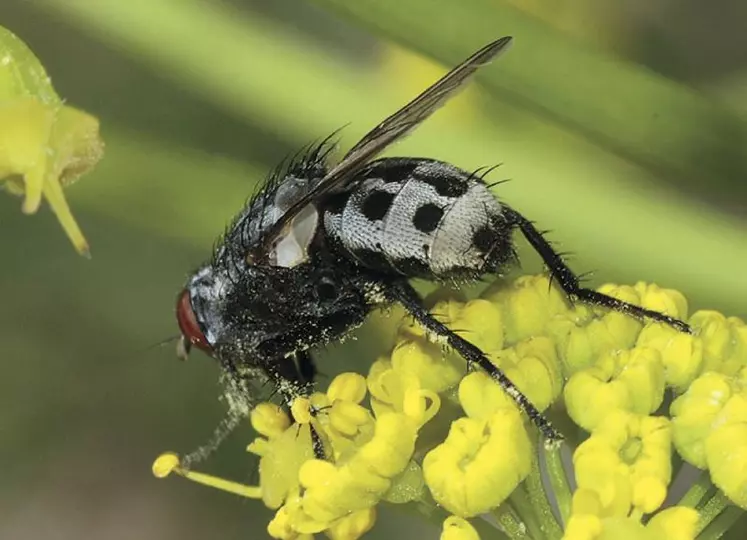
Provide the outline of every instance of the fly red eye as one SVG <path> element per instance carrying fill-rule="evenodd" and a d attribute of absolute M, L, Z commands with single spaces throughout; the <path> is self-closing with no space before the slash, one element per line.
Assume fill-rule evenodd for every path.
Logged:
<path fill-rule="evenodd" d="M 176 315 L 179 327 L 187 342 L 207 352 L 211 352 L 212 349 L 200 328 L 197 321 L 192 307 L 188 290 L 184 290 L 180 295 L 177 301 L 176 310 Z"/>

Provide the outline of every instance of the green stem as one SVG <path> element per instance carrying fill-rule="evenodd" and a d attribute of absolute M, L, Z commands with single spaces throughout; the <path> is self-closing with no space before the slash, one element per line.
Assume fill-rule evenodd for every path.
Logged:
<path fill-rule="evenodd" d="M 702 471 L 696 482 L 695 481 L 680 500 L 679 505 L 696 508 L 709 491 L 713 486 L 708 471 Z"/>
<path fill-rule="evenodd" d="M 509 536 L 499 528 L 497 527 L 495 522 L 482 516 L 478 518 L 471 519 L 470 522 L 477 532 L 481 540 L 510 540 Z"/>
<path fill-rule="evenodd" d="M 731 502 L 719 489 L 703 506 L 699 511 L 699 520 L 696 528 L 698 535 L 725 510 L 729 506 L 733 504 Z"/>
<path fill-rule="evenodd" d="M 556 539 L 560 539 L 563 535 L 561 527 L 557 521 L 543 483 L 541 470 L 537 453 L 534 453 L 531 471 L 524 484 L 524 486 L 535 515 L 539 519 L 539 524 L 542 534 L 541 538 L 551 540 Z M 538 440 L 538 444 L 542 446 L 542 442 Z"/>
<path fill-rule="evenodd" d="M 527 529 L 526 525 L 518 518 L 513 508 L 509 504 L 505 503 L 493 511 L 493 514 L 504 532 L 510 540 L 528 540 Z"/>
<path fill-rule="evenodd" d="M 718 540 L 745 514 L 744 510 L 736 506 L 730 506 L 714 519 L 709 526 L 708 526 L 697 536 L 698 540 Z"/>
<path fill-rule="evenodd" d="M 538 520 L 538 516 L 535 512 L 533 505 L 523 485 L 519 485 L 512 493 L 509 497 L 509 501 L 520 519 L 524 524 L 530 538 L 536 539 L 543 538 L 543 529 Z"/>
<path fill-rule="evenodd" d="M 571 512 L 571 504 L 572 496 L 561 454 L 562 445 L 555 445 L 549 448 L 544 447 L 546 467 L 550 482 L 559 510 L 562 523 L 567 523 Z"/>

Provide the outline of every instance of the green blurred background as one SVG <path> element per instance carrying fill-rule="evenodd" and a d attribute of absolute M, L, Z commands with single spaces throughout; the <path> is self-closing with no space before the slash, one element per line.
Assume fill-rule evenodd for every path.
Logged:
<path fill-rule="evenodd" d="M 747 158 L 747 5 L 737 0 L 652 3 L 645 0 L 464 0 L 457 2 L 374 0 L 264 0 L 2 0 L 0 23 L 25 40 L 46 66 L 61 97 L 100 117 L 107 154 L 97 169 L 66 193 L 92 246 L 93 260 L 77 257 L 48 210 L 31 218 L 20 215 L 18 198 L 0 196 L 0 297 L 0 539 L 156 538 L 161 539 L 262 538 L 270 513 L 257 504 L 176 480 L 156 481 L 148 473 L 152 459 L 163 450 L 189 451 L 204 441 L 222 415 L 216 365 L 198 354 L 180 365 L 171 346 L 149 347 L 176 332 L 172 303 L 186 275 L 208 255 L 214 238 L 270 168 L 288 154 L 344 125 L 343 148 L 439 75 L 432 61 L 452 65 L 489 40 L 511 33 L 517 40 L 510 53 L 481 73 L 480 83 L 390 153 L 444 158 L 468 169 L 504 162 L 491 178 L 512 178 L 497 192 L 573 252 L 572 266 L 579 271 L 596 270 L 592 283 L 652 281 L 684 291 L 694 309 L 712 308 L 747 317 Z M 322 372 L 364 368 L 381 350 L 377 337 L 391 334 L 390 323 L 378 317 L 351 341 L 320 354 Z M 237 433 L 205 468 L 250 482 L 253 462 L 242 452 L 251 435 L 248 429 Z M 426 528 L 419 522 L 385 509 L 370 538 L 401 537 Z M 537 259 L 521 244 L 525 271 L 538 271 Z"/>

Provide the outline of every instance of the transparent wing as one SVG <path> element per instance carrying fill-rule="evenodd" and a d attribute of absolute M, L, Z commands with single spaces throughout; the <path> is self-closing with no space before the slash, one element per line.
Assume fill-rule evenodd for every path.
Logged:
<path fill-rule="evenodd" d="M 363 137 L 328 173 L 315 187 L 301 199 L 292 205 L 284 215 L 268 230 L 264 240 L 257 251 L 266 253 L 268 248 L 281 234 L 290 221 L 308 204 L 344 187 L 363 166 L 394 142 L 402 138 L 426 119 L 459 91 L 477 70 L 491 61 L 510 44 L 512 37 L 503 37 L 483 47 L 450 71 L 443 77 L 394 114 L 387 118 Z"/>

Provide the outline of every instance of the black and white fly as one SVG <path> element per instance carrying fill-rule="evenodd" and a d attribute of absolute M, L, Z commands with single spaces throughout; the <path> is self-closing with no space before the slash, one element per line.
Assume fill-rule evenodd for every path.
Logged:
<path fill-rule="evenodd" d="M 691 330 L 685 323 L 664 314 L 633 305 L 586 288 L 530 221 L 508 205 L 498 202 L 480 176 L 429 158 L 374 158 L 394 142 L 408 134 L 462 88 L 474 73 L 507 48 L 512 39 L 506 36 L 477 51 L 409 103 L 370 131 L 335 165 L 328 161 L 331 145 L 325 142 L 275 172 L 235 219 L 210 260 L 190 277 L 177 302 L 176 314 L 182 334 L 180 345 L 183 355 L 194 345 L 218 359 L 224 371 L 231 414 L 220 426 L 211 445 L 187 458 L 184 465 L 208 452 L 254 404 L 255 384 L 272 384 L 287 403 L 310 393 L 316 371 L 309 350 L 342 337 L 361 323 L 373 309 L 399 302 L 421 325 L 453 347 L 472 366 L 479 366 L 495 379 L 549 439 L 560 439 L 560 434 L 504 374 L 478 348 L 446 327 L 428 312 L 408 280 L 418 278 L 447 282 L 475 280 L 487 274 L 497 274 L 516 259 L 511 233 L 518 228 L 542 258 L 552 276 L 569 298 L 664 323 L 686 333 Z"/>

